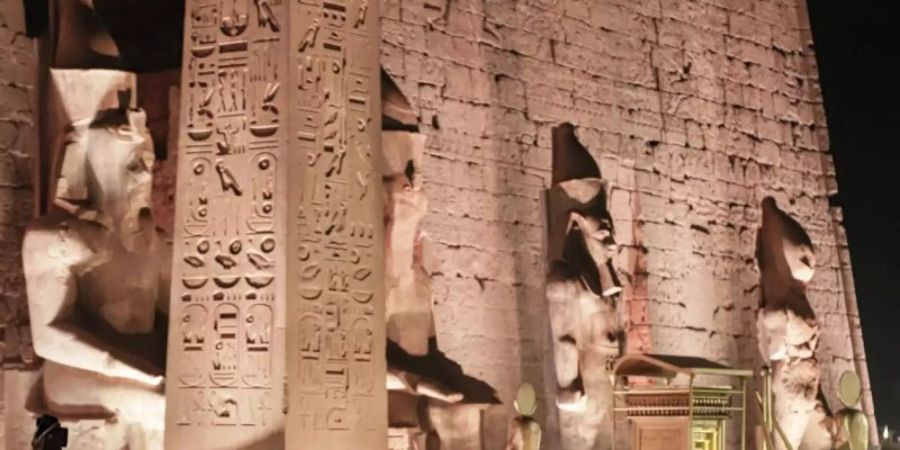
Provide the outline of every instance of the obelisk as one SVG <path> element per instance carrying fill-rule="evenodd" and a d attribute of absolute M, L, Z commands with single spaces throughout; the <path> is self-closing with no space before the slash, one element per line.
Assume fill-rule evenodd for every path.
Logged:
<path fill-rule="evenodd" d="M 382 449 L 387 445 L 381 178 L 376 162 L 380 146 L 379 20 L 377 3 L 364 0 L 188 0 L 183 64 L 181 130 L 167 384 L 167 449 Z"/>
<path fill-rule="evenodd" d="M 380 40 L 378 2 L 363 0 L 295 0 L 290 3 L 290 79 L 291 91 L 288 189 L 291 193 L 288 242 L 289 246 L 287 301 L 287 346 L 288 403 L 286 449 L 328 449 L 381 450 L 387 447 L 387 420 L 384 299 L 383 288 L 383 211 L 380 170 L 377 166 L 381 137 L 380 76 L 378 60 Z"/>
<path fill-rule="evenodd" d="M 289 153 L 298 149 L 290 141 L 288 67 L 287 1 L 263 0 L 187 0 L 186 5 L 183 62 L 173 270 L 166 382 L 166 449 L 276 449 L 284 447 L 284 351 L 287 256 L 291 251 L 286 233 L 289 199 L 287 183 Z"/>

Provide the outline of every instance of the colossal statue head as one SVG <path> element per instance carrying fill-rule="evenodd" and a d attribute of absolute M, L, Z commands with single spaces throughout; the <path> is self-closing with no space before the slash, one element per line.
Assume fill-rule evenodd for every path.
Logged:
<path fill-rule="evenodd" d="M 610 296 L 621 292 L 621 286 L 612 267 L 612 258 L 617 251 L 614 235 L 613 223 L 608 206 L 608 182 L 601 177 L 600 170 L 594 158 L 578 139 L 574 125 L 566 123 L 553 129 L 553 163 L 552 184 L 548 194 L 549 229 L 550 237 L 549 259 L 564 261 L 576 269 L 589 289 L 595 294 L 601 296 Z"/>
<path fill-rule="evenodd" d="M 770 311 L 788 308 L 795 314 L 807 319 L 813 318 L 814 314 L 805 295 L 805 288 L 814 275 L 815 254 L 810 237 L 799 223 L 778 207 L 776 201 L 771 197 L 767 197 L 761 202 L 762 216 L 762 224 L 758 231 L 756 249 L 762 289 L 761 306 Z"/>
<path fill-rule="evenodd" d="M 786 213 L 779 209 L 773 197 L 765 197 L 762 202 L 762 226 L 760 234 L 770 241 L 777 240 L 781 242 L 770 242 L 769 245 L 779 248 L 781 254 L 775 256 L 782 260 L 791 277 L 798 282 L 807 283 L 813 278 L 815 258 L 811 239 L 800 224 Z"/>
<path fill-rule="evenodd" d="M 151 139 L 145 123 L 145 116 L 142 111 L 120 108 L 101 111 L 93 118 L 76 121 L 67 129 L 60 156 L 60 163 L 52 204 L 82 219 L 97 222 L 116 235 L 127 250 L 138 251 L 147 246 L 154 232 L 150 209 L 154 153 Z"/>
<path fill-rule="evenodd" d="M 606 183 L 600 178 L 588 178 L 583 179 L 563 181 L 550 190 L 555 211 L 566 211 L 565 216 L 561 217 L 557 214 L 557 221 L 565 219 L 565 236 L 562 243 L 560 258 L 575 268 L 581 275 L 584 282 L 593 293 L 600 296 L 610 296 L 621 292 L 621 285 L 612 267 L 612 259 L 617 251 L 612 220 L 607 207 Z"/>

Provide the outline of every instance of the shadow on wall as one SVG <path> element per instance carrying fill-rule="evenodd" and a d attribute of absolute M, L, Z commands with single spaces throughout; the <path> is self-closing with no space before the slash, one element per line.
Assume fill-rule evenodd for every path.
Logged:
<path fill-rule="evenodd" d="M 51 0 L 51 16 L 60 18 L 56 36 L 67 36 L 56 40 L 53 58 L 55 68 L 104 68 L 140 72 L 180 68 L 185 0 L 156 0 L 149 2 L 142 0 Z M 38 6 L 30 6 L 32 22 L 34 29 L 41 29 L 42 12 Z M 38 1 L 26 3 L 45 3 Z"/>
<path fill-rule="evenodd" d="M 448 357 L 438 349 L 436 339 L 432 338 L 428 340 L 428 353 L 421 356 L 411 355 L 393 341 L 387 341 L 387 358 L 392 367 L 402 371 L 414 373 L 418 375 L 440 381 L 445 386 L 451 390 L 463 394 L 463 403 L 492 404 L 500 403 L 496 393 L 490 385 L 476 378 L 466 375 L 460 365 Z"/>
<path fill-rule="evenodd" d="M 535 387 L 537 401 L 535 417 L 545 431 L 542 440 L 542 448 L 561 448 L 558 439 L 558 416 L 554 401 L 555 389 L 550 343 L 551 339 L 544 289 L 544 221 L 543 190 L 546 186 L 546 169 L 541 162 L 549 149 L 541 147 L 541 127 L 528 117 L 521 80 L 521 60 L 504 58 L 504 52 L 487 51 L 478 53 L 479 62 L 469 66 L 495 69 L 486 71 L 475 68 L 470 70 L 470 78 L 446 83 L 466 87 L 465 98 L 472 110 L 477 109 L 484 119 L 483 123 L 464 134 L 465 143 L 474 147 L 459 160 L 467 164 L 471 180 L 458 180 L 459 186 L 485 197 L 484 202 L 489 206 L 481 211 L 477 219 L 489 222 L 490 237 L 477 243 L 490 261 L 474 274 L 484 302 L 503 310 L 495 314 L 515 314 L 515 321 L 497 317 L 491 319 L 505 321 L 497 329 L 506 329 L 503 340 L 512 339 L 513 352 L 501 362 L 512 371 L 499 374 L 505 406 L 485 413 L 486 426 L 495 427 L 495 432 L 486 432 L 484 448 L 504 448 L 507 436 L 503 433 L 516 413 L 512 406 L 516 390 L 522 382 Z M 504 49 L 503 37 L 485 16 L 476 32 L 479 45 Z M 435 20 L 439 24 L 447 20 L 449 6 L 445 6 L 444 17 Z M 502 301 L 491 292 L 503 292 Z M 495 106 L 483 108 L 482 101 Z"/>

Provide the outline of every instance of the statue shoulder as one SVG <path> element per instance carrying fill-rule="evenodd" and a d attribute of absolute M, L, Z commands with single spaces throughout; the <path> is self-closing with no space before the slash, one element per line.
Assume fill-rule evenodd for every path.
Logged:
<path fill-rule="evenodd" d="M 80 221 L 49 215 L 34 220 L 27 226 L 23 243 L 23 261 L 26 266 L 32 265 L 37 261 L 52 258 L 69 265 L 84 263 L 92 257 L 94 253 L 89 242 L 89 235 L 93 232 L 89 228 L 90 224 L 85 224 Z"/>
<path fill-rule="evenodd" d="M 556 260 L 550 263 L 548 278 L 548 283 L 570 282 L 578 279 L 580 275 L 576 268 L 567 262 L 560 260 Z"/>
<path fill-rule="evenodd" d="M 588 291 L 582 279 L 581 275 L 575 267 L 563 261 L 558 260 L 551 263 L 549 270 L 545 291 L 548 298 L 566 300 L 570 299 L 582 292 Z"/>

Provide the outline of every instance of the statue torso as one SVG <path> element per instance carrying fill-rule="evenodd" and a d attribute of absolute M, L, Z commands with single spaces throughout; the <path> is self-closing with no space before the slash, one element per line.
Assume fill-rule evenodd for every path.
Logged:
<path fill-rule="evenodd" d="M 159 263 L 156 246 L 152 245 L 144 253 L 132 253 L 125 250 L 112 236 L 99 232 L 88 224 L 73 225 L 73 237 L 82 239 L 92 249 L 92 253 L 86 264 L 75 271 L 78 293 L 77 303 L 81 311 L 89 315 L 91 319 L 100 320 L 117 332 L 124 334 L 146 334 L 154 331 L 156 308 L 161 292 L 165 287 L 160 286 Z"/>

